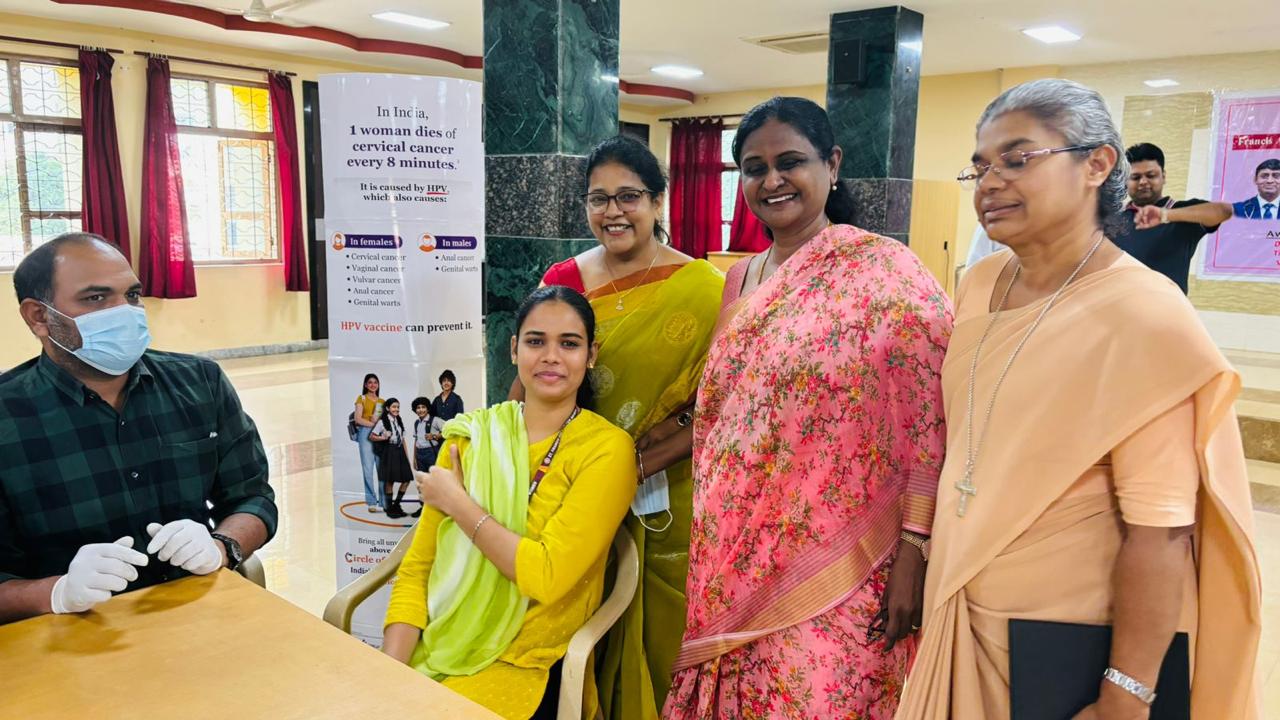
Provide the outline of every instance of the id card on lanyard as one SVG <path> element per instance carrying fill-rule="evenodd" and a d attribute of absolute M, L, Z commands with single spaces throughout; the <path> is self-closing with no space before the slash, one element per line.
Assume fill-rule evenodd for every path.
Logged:
<path fill-rule="evenodd" d="M 531 499 L 545 476 L 549 470 L 552 462 L 562 442 L 563 434 L 569 423 L 573 421 L 581 412 L 581 408 L 575 407 L 571 414 L 561 427 L 557 434 L 555 439 L 541 463 L 530 484 L 528 496 Z"/>

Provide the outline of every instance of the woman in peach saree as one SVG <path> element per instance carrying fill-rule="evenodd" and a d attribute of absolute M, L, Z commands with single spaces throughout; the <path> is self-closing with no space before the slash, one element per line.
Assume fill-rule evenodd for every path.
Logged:
<path fill-rule="evenodd" d="M 1158 671 L 1176 631 L 1190 638 L 1191 716 L 1196 720 L 1257 718 L 1254 671 L 1259 632 L 1260 584 L 1252 542 L 1252 517 L 1242 449 L 1232 405 L 1240 382 L 1177 287 L 1116 248 L 1104 235 L 1105 220 L 1121 207 L 1127 169 L 1118 133 L 1098 93 L 1065 80 L 1040 80 L 1009 90 L 989 106 L 979 122 L 974 164 L 960 176 L 977 187 L 974 204 L 989 236 L 1011 248 L 984 259 L 966 275 L 959 291 L 956 327 L 942 373 L 949 436 L 926 583 L 924 632 L 898 715 L 901 720 L 1008 720 L 1011 711 L 1009 623 L 1020 620 L 1109 625 L 1113 631 L 1107 677 L 1098 676 L 1099 699 L 1076 713 L 1077 720 L 1146 718 Z"/>

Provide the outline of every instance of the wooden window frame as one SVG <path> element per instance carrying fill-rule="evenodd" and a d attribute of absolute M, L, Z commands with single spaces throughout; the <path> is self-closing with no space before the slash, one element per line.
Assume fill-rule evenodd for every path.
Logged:
<path fill-rule="evenodd" d="M 726 172 L 735 171 L 741 172 L 739 168 L 734 162 L 722 162 L 720 176 L 722 183 Z M 735 130 L 739 127 L 738 123 L 724 125 L 722 130 Z M 732 219 L 726 221 L 721 219 L 720 224 L 724 227 L 728 227 L 731 231 L 732 223 Z M 722 252 L 727 251 L 727 240 L 726 243 L 721 249 Z M 722 237 L 724 237 L 722 229 Z"/>
<path fill-rule="evenodd" d="M 15 162 L 19 203 L 19 214 L 23 245 L 23 257 L 33 251 L 32 221 L 64 219 L 83 220 L 83 211 L 43 211 L 30 209 L 30 188 L 28 182 L 24 132 L 49 132 L 83 135 L 81 119 L 39 115 L 29 115 L 24 112 L 21 79 L 21 63 L 29 63 L 78 69 L 78 62 L 69 59 L 12 53 L 0 53 L 0 61 L 7 62 L 4 82 L 9 83 L 11 112 L 0 112 L 0 121 L 14 124 Z M 16 268 L 18 261 L 11 265 L 0 261 L 0 271 L 10 271 Z M 80 178 L 83 183 L 83 167 Z"/>
<path fill-rule="evenodd" d="M 242 80 L 187 73 L 171 73 L 171 79 L 202 82 L 207 85 L 209 128 L 177 124 L 177 134 L 207 136 L 230 140 L 261 140 L 271 143 L 267 172 L 272 185 L 271 196 L 274 203 L 274 256 L 267 258 L 245 259 L 220 258 L 212 259 L 193 259 L 193 264 L 204 267 L 254 265 L 278 265 L 283 263 L 281 240 L 283 232 L 277 173 L 270 163 L 278 150 L 275 146 L 274 128 L 262 132 L 217 128 L 218 108 L 216 86 L 220 84 L 268 90 L 268 84 Z M 221 209 L 221 218 L 229 220 L 236 219 L 233 214 Z M 219 155 L 219 177 L 223 176 L 224 157 Z M 219 187 L 221 200 L 225 203 L 225 192 Z"/>

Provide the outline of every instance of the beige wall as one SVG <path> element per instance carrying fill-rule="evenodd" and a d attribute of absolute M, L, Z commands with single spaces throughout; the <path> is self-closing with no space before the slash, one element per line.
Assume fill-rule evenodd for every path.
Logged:
<path fill-rule="evenodd" d="M 1188 178 L 1189 169 L 1208 167 L 1209 144 L 1193 150 L 1191 140 L 1195 130 L 1208 128 L 1212 122 L 1204 101 L 1215 92 L 1274 90 L 1280 87 L 1280 52 L 1270 52 L 1170 58 L 1152 61 L 1063 67 L 1063 76 L 1093 87 L 1103 94 L 1117 119 L 1123 118 L 1121 131 L 1127 145 L 1148 140 L 1166 148 L 1166 172 L 1170 179 L 1167 192 L 1176 198 L 1178 188 L 1196 184 L 1207 185 L 1202 178 Z M 1193 261 L 1189 297 L 1198 309 L 1274 318 L 1280 317 L 1280 283 L 1215 281 L 1203 280 L 1195 275 L 1200 264 Z M 1168 77 L 1181 83 L 1172 93 L 1156 94 L 1143 84 L 1143 80 Z M 1170 157 L 1164 143 L 1169 143 L 1175 154 Z"/>
<path fill-rule="evenodd" d="M 1211 93 L 1178 93 L 1154 96 L 1132 96 L 1126 98 L 1121 117 L 1123 132 L 1127 146 L 1141 142 L 1153 143 L 1162 149 L 1168 171 L 1164 190 L 1166 195 L 1178 199 L 1188 197 L 1189 171 L 1193 162 L 1193 137 L 1196 130 L 1211 128 L 1213 100 Z"/>
<path fill-rule="evenodd" d="M 921 79 L 916 139 L 915 178 L 921 180 L 950 180 L 964 164 L 972 150 L 974 126 L 984 107 L 1002 91 L 1031 80 L 1048 77 L 1066 77 L 1098 89 L 1107 101 L 1127 143 L 1152 141 L 1167 149 L 1170 193 L 1178 197 L 1187 191 L 1190 171 L 1207 166 L 1207 147 L 1192 148 L 1192 133 L 1210 126 L 1211 92 L 1274 89 L 1280 86 L 1275 70 L 1280 67 L 1280 52 L 1170 58 L 1152 61 L 1066 66 L 1053 65 L 1002 69 L 976 73 L 926 76 Z M 672 108 L 627 108 L 623 111 L 652 124 L 651 145 L 660 158 L 668 158 L 669 124 L 657 122 L 657 118 L 743 113 L 759 102 L 779 94 L 805 96 L 825 105 L 825 85 L 800 86 L 698 96 L 693 104 Z M 1194 264 L 1190 297 L 1199 309 L 1254 315 L 1280 316 L 1280 284 L 1207 281 L 1194 277 Z M 977 226 L 969 193 L 962 192 L 956 213 L 954 243 L 947 252 L 953 263 L 965 261 L 971 236 Z M 1181 83 L 1176 93 L 1153 95 L 1143 80 L 1171 76 Z M 927 234 L 931 238 L 941 237 L 935 229 Z"/>
<path fill-rule="evenodd" d="M 147 297 L 145 301 L 156 348 L 186 352 L 306 341 L 310 339 L 310 319 L 307 293 L 285 293 L 282 264 L 196 266 L 197 298 L 170 301 Z M 138 256 L 137 246 L 140 230 L 142 137 L 145 101 L 145 58 L 131 53 L 138 50 L 297 72 L 294 84 L 298 128 L 302 129 L 301 80 L 315 80 L 321 73 L 390 71 L 371 65 L 347 65 L 140 33 L 111 28 L 55 22 L 25 16 L 0 14 L 2 34 L 58 42 L 103 46 L 127 51 L 114 57 L 113 86 L 120 153 L 134 258 Z M 0 272 L 0 338 L 0 368 L 10 367 L 36 354 L 40 348 L 18 316 L 11 272 Z M 262 74 L 173 61 L 173 70 L 232 79 L 262 81 Z M 75 58 L 74 50 L 0 41 L 0 51 L 31 56 Z"/>

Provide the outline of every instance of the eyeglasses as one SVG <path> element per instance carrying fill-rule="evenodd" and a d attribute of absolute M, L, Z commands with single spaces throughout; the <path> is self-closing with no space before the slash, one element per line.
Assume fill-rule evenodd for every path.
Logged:
<path fill-rule="evenodd" d="M 628 212 L 636 210 L 645 195 L 653 195 L 652 191 L 627 189 L 612 195 L 600 192 L 587 193 L 584 198 L 590 212 L 594 214 L 603 214 L 607 209 L 611 201 L 615 201 L 622 212 Z"/>
<path fill-rule="evenodd" d="M 956 178 L 965 189 L 973 189 L 981 182 L 989 170 L 993 170 L 1003 179 L 1007 181 L 1016 180 L 1024 174 L 1031 160 L 1036 158 L 1063 152 L 1090 152 L 1101 145 L 1076 145 L 1066 147 L 1025 151 L 1015 150 L 1001 154 L 994 163 L 977 163 L 963 169 Z"/>

